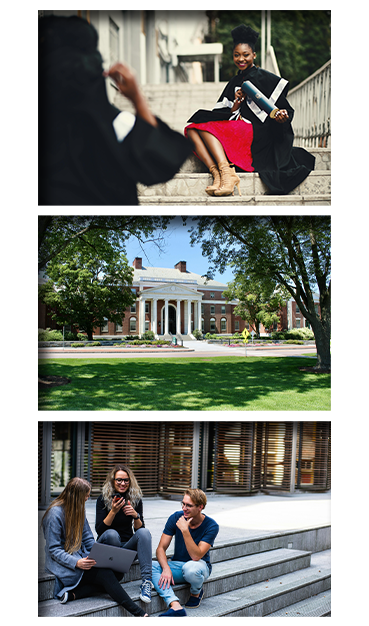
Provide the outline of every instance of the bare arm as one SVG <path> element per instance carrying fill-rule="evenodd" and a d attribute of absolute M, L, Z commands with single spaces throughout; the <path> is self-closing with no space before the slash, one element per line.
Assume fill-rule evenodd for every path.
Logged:
<path fill-rule="evenodd" d="M 166 552 L 172 540 L 172 536 L 163 533 L 156 551 L 156 556 L 160 565 L 162 569 L 162 573 L 159 581 L 159 585 L 162 589 L 169 588 L 171 584 L 175 585 L 174 584 L 173 576 L 168 563 Z"/>
<path fill-rule="evenodd" d="M 155 117 L 151 112 L 146 101 L 141 92 L 136 79 L 134 75 L 129 68 L 121 63 L 115 63 L 109 70 L 104 72 L 105 77 L 109 76 L 115 81 L 120 92 L 130 100 L 136 109 L 137 116 L 141 118 L 154 127 L 158 126 L 158 123 Z"/>
<path fill-rule="evenodd" d="M 198 545 L 194 541 L 190 533 L 189 527 L 189 523 L 192 519 L 186 520 L 183 515 L 181 518 L 179 518 L 176 524 L 181 531 L 183 536 L 187 551 L 192 560 L 196 561 L 201 560 L 203 556 L 207 553 L 211 546 L 206 542 L 200 541 Z"/>

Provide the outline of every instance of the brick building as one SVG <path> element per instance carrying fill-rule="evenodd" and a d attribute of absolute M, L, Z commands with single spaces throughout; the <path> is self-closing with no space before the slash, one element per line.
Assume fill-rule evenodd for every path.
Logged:
<path fill-rule="evenodd" d="M 106 320 L 105 326 L 94 328 L 94 336 L 132 336 L 140 335 L 149 330 L 153 331 L 157 337 L 168 337 L 172 335 L 183 337 L 190 335 L 195 329 L 201 329 L 203 333 L 229 334 L 240 333 L 250 326 L 233 312 L 238 301 L 226 302 L 223 293 L 227 285 L 215 280 L 208 280 L 204 277 L 188 270 L 186 261 L 180 261 L 172 268 L 146 267 L 142 265 L 142 258 L 136 257 L 133 262 L 134 273 L 132 289 L 136 295 L 136 303 L 127 309 L 121 325 Z M 302 328 L 306 325 L 306 321 L 295 302 L 291 299 L 281 311 L 278 329 Z M 55 323 L 51 320 L 50 313 L 45 305 L 39 304 L 39 328 L 55 328 Z M 261 334 L 266 332 L 261 325 Z"/>

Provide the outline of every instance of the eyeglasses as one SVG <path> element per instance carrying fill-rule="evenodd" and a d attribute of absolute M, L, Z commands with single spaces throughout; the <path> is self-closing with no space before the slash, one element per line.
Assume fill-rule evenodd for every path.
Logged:
<path fill-rule="evenodd" d="M 126 478 L 121 479 L 123 478 L 117 478 L 119 479 L 115 479 L 115 482 L 119 483 L 117 484 L 124 483 L 128 483 L 130 482 L 129 478 L 125 479 Z"/>
<path fill-rule="evenodd" d="M 192 505 L 182 502 L 181 504 L 182 508 L 192 508 L 197 505 Z"/>

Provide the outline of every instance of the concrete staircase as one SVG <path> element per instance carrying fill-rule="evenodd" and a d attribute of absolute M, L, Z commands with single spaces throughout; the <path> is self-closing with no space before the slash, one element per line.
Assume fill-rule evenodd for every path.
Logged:
<path fill-rule="evenodd" d="M 321 616 L 330 615 L 330 526 L 324 526 L 305 530 L 269 533 L 247 539 L 232 540 L 216 544 L 212 550 L 211 557 L 214 570 L 204 586 L 204 598 L 198 610 L 188 609 L 188 617 L 245 616 Z M 86 617 L 127 616 L 127 612 L 105 595 L 82 599 L 62 605 L 52 598 L 53 577 L 43 573 L 39 577 L 39 617 Z M 123 581 L 124 587 L 131 597 L 139 603 L 139 567 L 135 562 Z M 167 607 L 154 590 L 151 604 L 141 605 L 154 618 Z M 183 604 L 187 601 L 189 594 L 188 584 L 175 585 L 176 593 Z"/>
<path fill-rule="evenodd" d="M 169 182 L 148 187 L 138 184 L 139 205 L 202 205 L 217 206 L 221 205 L 276 206 L 326 206 L 331 204 L 331 148 L 310 148 L 316 159 L 315 169 L 302 184 L 286 196 L 269 196 L 267 188 L 261 180 L 258 174 L 239 172 L 241 193 L 241 198 L 235 188 L 235 195 L 218 198 L 206 195 L 205 187 L 212 183 L 212 178 L 203 164 L 194 155 L 185 162 L 178 174 Z M 186 83 L 175 83 L 162 85 L 146 85 L 142 89 L 152 111 L 175 130 L 182 133 L 188 119 L 198 109 L 212 109 L 226 83 L 204 83 L 200 85 L 193 85 Z M 115 103 L 119 109 L 133 111 L 130 104 L 122 95 L 117 95 Z"/>

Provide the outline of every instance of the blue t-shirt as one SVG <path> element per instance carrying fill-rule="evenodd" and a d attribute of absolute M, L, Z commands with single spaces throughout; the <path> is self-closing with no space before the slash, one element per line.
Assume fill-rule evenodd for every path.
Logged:
<path fill-rule="evenodd" d="M 175 542 L 174 553 L 172 559 L 174 561 L 186 562 L 192 560 L 187 550 L 182 532 L 176 525 L 176 523 L 183 514 L 181 510 L 171 515 L 167 521 L 163 532 L 167 535 L 175 537 Z M 213 546 L 216 537 L 219 531 L 219 526 L 212 518 L 205 516 L 203 522 L 195 529 L 189 528 L 192 538 L 196 545 L 203 541 Z M 207 563 L 210 573 L 212 568 L 210 561 L 210 556 L 209 551 L 201 558 Z"/>

